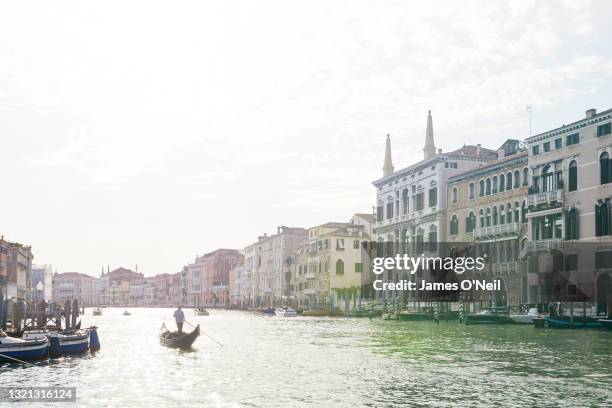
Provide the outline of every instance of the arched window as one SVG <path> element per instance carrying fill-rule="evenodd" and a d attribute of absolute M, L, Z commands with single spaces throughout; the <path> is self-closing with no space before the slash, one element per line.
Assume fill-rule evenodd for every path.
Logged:
<path fill-rule="evenodd" d="M 602 236 L 611 235 L 612 231 L 610 211 L 610 205 L 609 198 L 600 202 L 599 204 L 595 206 L 595 212 L 596 236 Z"/>
<path fill-rule="evenodd" d="M 336 274 L 339 275 L 340 275 L 344 274 L 344 263 L 342 259 L 338 259 L 336 262 Z"/>
<path fill-rule="evenodd" d="M 554 191 L 553 174 L 551 167 L 549 166 L 545 166 L 542 170 L 541 176 L 542 180 L 542 190 L 543 192 Z"/>
<path fill-rule="evenodd" d="M 486 227 L 485 226 L 485 220 L 484 213 L 483 209 L 480 209 L 479 212 L 479 222 L 480 228 Z"/>
<path fill-rule="evenodd" d="M 499 191 L 501 192 L 505 191 L 505 178 L 504 174 L 501 174 L 499 177 Z"/>
<path fill-rule="evenodd" d="M 389 195 L 387 199 L 386 210 L 386 218 L 388 219 L 393 218 L 393 210 L 394 206 L 393 203 L 393 198 L 390 196 Z"/>
<path fill-rule="evenodd" d="M 569 165 L 569 179 L 568 190 L 571 191 L 576 191 L 577 189 L 577 162 L 574 160 L 572 160 Z"/>
<path fill-rule="evenodd" d="M 518 201 L 515 201 L 514 206 L 514 219 L 516 223 L 520 222 L 520 215 L 519 213 L 520 209 L 520 205 Z"/>
<path fill-rule="evenodd" d="M 382 200 L 380 200 L 378 201 L 377 212 L 377 221 L 383 221 L 384 217 L 384 204 Z"/>
<path fill-rule="evenodd" d="M 523 200 L 521 208 L 521 221 L 523 224 L 527 223 L 527 213 L 528 211 L 525 200 Z"/>
<path fill-rule="evenodd" d="M 470 211 L 468 216 L 466 220 L 466 233 L 468 233 L 472 232 L 476 225 L 476 220 L 475 215 L 473 211 Z"/>
<path fill-rule="evenodd" d="M 579 239 L 578 224 L 578 210 L 574 207 L 573 207 L 565 212 L 565 240 L 575 240 Z"/>
<path fill-rule="evenodd" d="M 428 237 L 429 245 L 429 250 L 433 252 L 433 251 L 437 251 L 437 228 L 435 225 L 431 225 L 429 229 Z"/>
<path fill-rule="evenodd" d="M 486 210 L 485 225 L 488 226 L 486 227 L 491 226 L 491 210 L 492 209 L 488 208 Z"/>
<path fill-rule="evenodd" d="M 510 172 L 508 172 L 506 176 L 506 190 L 511 190 L 512 188 L 512 173 Z"/>
<path fill-rule="evenodd" d="M 524 168 L 523 171 L 523 186 L 528 186 L 529 180 L 529 175 L 528 168 Z"/>
<path fill-rule="evenodd" d="M 458 233 L 458 219 L 456 215 L 453 215 L 450 222 L 450 234 L 453 235 L 457 235 Z"/>
<path fill-rule="evenodd" d="M 498 180 L 497 176 L 494 176 L 492 180 L 492 193 L 494 194 L 498 192 Z"/>
<path fill-rule="evenodd" d="M 520 184 L 520 174 L 519 170 L 515 170 L 514 175 L 514 188 L 519 188 Z"/>
<path fill-rule="evenodd" d="M 499 216 L 500 220 L 500 224 L 504 224 L 505 222 L 505 209 L 503 203 L 501 206 L 500 204 Z"/>
<path fill-rule="evenodd" d="M 458 198 L 458 194 L 457 187 L 453 187 L 452 192 L 452 201 L 453 203 L 457 203 Z"/>
<path fill-rule="evenodd" d="M 612 181 L 612 167 L 610 164 L 609 154 L 607 152 L 603 152 L 600 156 L 600 180 L 601 184 L 605 184 Z"/>
<path fill-rule="evenodd" d="M 498 211 L 496 206 L 494 206 L 493 209 L 493 225 L 497 225 L 498 223 Z"/>
<path fill-rule="evenodd" d="M 409 191 L 406 187 L 406 189 L 404 189 L 402 193 L 403 209 L 403 214 L 407 214 L 409 211 Z"/>
<path fill-rule="evenodd" d="M 491 193 L 491 180 L 492 179 L 488 178 L 486 180 L 486 195 L 490 195 Z"/>
<path fill-rule="evenodd" d="M 484 180 L 480 180 L 479 185 L 479 195 L 480 197 L 484 196 L 485 191 L 485 187 Z"/>
<path fill-rule="evenodd" d="M 507 223 L 511 223 L 512 221 L 512 207 L 511 203 L 507 203 L 506 210 L 506 221 Z"/>
<path fill-rule="evenodd" d="M 475 186 L 473 182 L 469 184 L 468 199 L 474 199 L 475 197 Z"/>

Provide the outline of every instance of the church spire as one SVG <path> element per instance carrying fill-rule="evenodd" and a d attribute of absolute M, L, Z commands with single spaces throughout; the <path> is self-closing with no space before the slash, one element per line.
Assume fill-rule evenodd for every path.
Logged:
<path fill-rule="evenodd" d="M 388 133 L 387 135 L 385 149 L 385 156 L 383 170 L 383 177 L 389 176 L 389 175 L 393 174 L 394 170 L 394 167 L 392 163 L 391 152 L 391 148 L 390 137 Z"/>
<path fill-rule="evenodd" d="M 425 145 L 423 150 L 424 154 L 424 161 L 434 156 L 436 151 L 436 148 L 434 143 L 433 130 L 431 111 L 429 109 L 427 119 L 426 136 Z"/>

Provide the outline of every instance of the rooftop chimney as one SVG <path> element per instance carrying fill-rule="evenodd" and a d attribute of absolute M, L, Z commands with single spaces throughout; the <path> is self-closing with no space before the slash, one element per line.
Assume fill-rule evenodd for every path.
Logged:
<path fill-rule="evenodd" d="M 597 110 L 593 108 L 591 109 L 586 110 L 586 118 L 588 119 L 594 117 L 596 115 L 597 111 Z"/>

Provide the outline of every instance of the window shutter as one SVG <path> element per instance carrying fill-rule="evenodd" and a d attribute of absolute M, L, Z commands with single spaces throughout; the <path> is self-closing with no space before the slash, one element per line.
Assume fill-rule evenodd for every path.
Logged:
<path fill-rule="evenodd" d="M 601 212 L 600 207 L 601 206 L 597 205 L 595 207 L 595 216 L 596 232 L 596 236 L 601 236 Z"/>

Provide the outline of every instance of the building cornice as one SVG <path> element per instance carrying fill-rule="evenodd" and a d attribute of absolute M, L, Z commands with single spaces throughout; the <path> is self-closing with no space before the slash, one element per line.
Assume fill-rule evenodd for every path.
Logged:
<path fill-rule="evenodd" d="M 561 135 L 566 133 L 573 132 L 577 131 L 585 127 L 593 125 L 599 122 L 607 120 L 612 118 L 612 109 L 608 109 L 590 118 L 586 118 L 564 126 L 536 135 L 527 138 L 526 140 L 529 144 L 539 142 L 546 139 L 550 137 Z"/>

